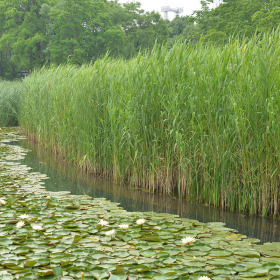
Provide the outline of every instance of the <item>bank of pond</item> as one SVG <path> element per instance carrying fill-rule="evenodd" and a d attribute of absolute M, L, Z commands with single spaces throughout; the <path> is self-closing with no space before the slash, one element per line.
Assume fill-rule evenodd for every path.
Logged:
<path fill-rule="evenodd" d="M 203 223 L 173 215 L 150 212 L 129 212 L 106 199 L 72 195 L 67 192 L 47 192 L 42 181 L 48 176 L 33 171 L 27 166 L 21 164 L 19 160 L 25 157 L 27 150 L 8 143 L 22 138 L 17 134 L 17 129 L 1 128 L 0 133 L 0 249 L 0 278 L 5 280 L 22 279 L 135 279 L 242 279 L 247 278 L 270 279 L 280 279 L 280 243 L 266 243 L 259 246 L 257 239 L 251 239 L 228 228 L 224 227 L 223 223 Z"/>

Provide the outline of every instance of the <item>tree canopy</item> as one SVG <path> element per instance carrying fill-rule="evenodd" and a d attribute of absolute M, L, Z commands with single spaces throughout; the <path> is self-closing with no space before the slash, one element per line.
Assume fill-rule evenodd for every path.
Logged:
<path fill-rule="evenodd" d="M 280 23 L 280 0 L 225 0 L 216 9 L 210 9 L 211 0 L 202 0 L 202 9 L 195 12 L 192 16 L 188 16 L 183 18 L 176 18 L 170 24 L 171 30 L 174 32 L 180 21 L 181 29 L 176 32 L 176 36 L 189 42 L 200 40 L 207 42 L 218 44 L 224 44 L 230 36 L 241 36 L 250 37 L 257 32 L 264 32 L 269 31 L 278 27 Z M 171 38 L 173 35 L 171 31 Z"/>
<path fill-rule="evenodd" d="M 171 45 L 177 40 L 184 40 L 188 43 L 196 43 L 200 41 L 223 46 L 228 40 L 230 36 L 240 36 L 251 37 L 254 33 L 268 31 L 278 27 L 280 20 L 280 0 L 225 0 L 216 9 L 210 9 L 210 5 L 213 0 L 201 0 L 202 9 L 194 12 L 191 16 L 177 17 L 173 21 L 163 20 L 158 12 L 145 12 L 141 7 L 141 3 L 133 3 L 121 4 L 116 0 L 0 0 L 0 77 L 9 78 L 17 77 L 19 71 L 26 70 L 31 71 L 44 65 L 52 64 L 71 63 L 79 65 L 93 62 L 107 53 L 111 56 L 127 59 L 136 55 L 140 51 L 151 50 L 156 42 L 160 44 L 165 43 Z"/>
<path fill-rule="evenodd" d="M 130 3 L 122 5 L 116 1 L 96 0 L 0 0 L 0 77 L 13 78 L 17 76 L 18 71 L 29 70 L 49 64 L 73 63 L 79 65 L 92 62 L 108 53 L 110 56 L 128 58 L 136 54 L 141 50 L 151 49 L 156 41 L 162 43 L 168 39 L 168 24 L 156 12 L 146 12 L 141 9 L 140 3 Z"/>

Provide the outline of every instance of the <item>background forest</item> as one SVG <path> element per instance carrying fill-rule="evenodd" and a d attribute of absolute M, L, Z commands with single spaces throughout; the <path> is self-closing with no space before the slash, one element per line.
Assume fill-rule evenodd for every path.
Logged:
<path fill-rule="evenodd" d="M 11 79 L 18 77 L 20 72 L 25 70 L 30 71 L 35 68 L 39 68 L 45 65 L 53 64 L 70 63 L 77 65 L 93 62 L 107 53 L 114 57 L 132 58 L 141 50 L 150 50 L 156 41 L 160 44 L 165 43 L 171 47 L 176 40 L 186 40 L 186 43 L 195 43 L 199 41 L 222 45 L 226 43 L 230 36 L 242 36 L 249 38 L 257 32 L 268 31 L 277 27 L 280 21 L 280 0 L 225 0 L 218 8 L 211 10 L 209 6 L 210 1 L 201 1 L 203 8 L 190 16 L 178 17 L 171 21 L 163 20 L 157 12 L 145 12 L 139 3 L 120 4 L 116 1 L 97 0 L 0 0 L 0 78 Z"/>

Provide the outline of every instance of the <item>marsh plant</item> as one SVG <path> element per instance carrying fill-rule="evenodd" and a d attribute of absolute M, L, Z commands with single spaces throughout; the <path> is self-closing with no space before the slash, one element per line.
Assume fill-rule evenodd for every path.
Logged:
<path fill-rule="evenodd" d="M 280 33 L 277 31 L 260 37 L 256 36 L 249 41 L 232 40 L 222 48 L 199 44 L 195 46 L 177 43 L 171 49 L 155 47 L 150 54 L 141 54 L 128 61 L 105 58 L 92 65 L 79 67 L 65 66 L 46 68 L 34 73 L 26 79 L 27 93 L 24 98 L 20 121 L 26 132 L 65 156 L 67 160 L 96 174 L 146 189 L 151 192 L 175 194 L 187 199 L 225 208 L 264 215 L 279 215 L 279 176 L 280 156 L 279 151 L 280 129 L 279 125 L 280 105 L 280 66 L 279 61 L 280 51 L 279 38 Z"/>
<path fill-rule="evenodd" d="M 23 82 L 19 81 L 12 81 L 14 82 L 6 81 L 1 81 L 0 79 L 0 126 L 14 126 L 18 125 L 18 116 L 20 103 L 20 99 L 24 91 L 24 86 Z"/>
<path fill-rule="evenodd" d="M 240 233 L 225 227 L 223 223 L 204 223 L 164 213 L 143 212 L 128 212 L 117 204 L 102 198 L 72 195 L 67 192 L 50 192 L 45 189 L 42 179 L 46 179 L 47 175 L 32 171 L 28 166 L 20 164 L 19 160 L 23 158 L 27 151 L 22 148 L 7 144 L 7 141 L 20 140 L 12 131 L 0 132 L 0 147 L 6 146 L 5 152 L 0 149 L 0 252 L 0 280 L 29 279 L 63 279 L 67 280 L 82 279 L 115 279 L 126 280 L 149 279 L 160 280 L 164 279 L 185 280 L 215 280 L 222 279 L 241 280 L 249 278 L 266 279 L 279 279 L 280 269 L 280 242 L 268 243 L 257 245 L 260 240 L 248 238 Z"/>

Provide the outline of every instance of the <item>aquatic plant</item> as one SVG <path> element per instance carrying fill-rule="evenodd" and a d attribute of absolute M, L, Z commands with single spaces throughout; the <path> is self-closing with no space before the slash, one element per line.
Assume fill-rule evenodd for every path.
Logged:
<path fill-rule="evenodd" d="M 102 219 L 98 222 L 99 225 L 104 226 L 108 226 L 109 224 L 109 222 L 105 221 Z"/>
<path fill-rule="evenodd" d="M 142 225 L 147 221 L 144 219 L 138 219 L 136 222 L 137 225 Z"/>
<path fill-rule="evenodd" d="M 268 34 L 253 37 L 250 41 L 231 40 L 224 48 L 198 45 L 194 46 L 177 43 L 171 49 L 155 47 L 151 54 L 140 54 L 135 58 L 128 61 L 110 59 L 106 57 L 92 65 L 77 68 L 73 66 L 64 66 L 45 68 L 29 76 L 26 81 L 27 92 L 24 98 L 20 120 L 21 125 L 30 136 L 35 137 L 55 152 L 63 155 L 67 160 L 100 176 L 146 189 L 151 192 L 159 192 L 179 196 L 191 201 L 197 201 L 224 208 L 263 215 L 279 215 L 279 175 L 280 157 L 278 145 L 280 138 L 279 116 L 280 112 L 280 62 L 279 30 Z"/>
<path fill-rule="evenodd" d="M 21 221 L 17 223 L 16 226 L 18 228 L 22 228 L 25 224 L 25 222 Z"/>
<path fill-rule="evenodd" d="M 39 231 L 43 230 L 43 228 L 41 224 L 32 224 L 31 226 L 33 230 Z"/>
<path fill-rule="evenodd" d="M 23 214 L 19 216 L 21 217 L 20 218 L 23 220 L 29 219 L 30 218 L 28 214 Z"/>
<path fill-rule="evenodd" d="M 0 205 L 5 205 L 6 203 L 6 202 L 2 197 L 0 200 Z"/>
<path fill-rule="evenodd" d="M 108 231 L 104 234 L 107 236 L 111 236 L 115 234 L 116 233 L 114 229 L 109 231 Z"/>
<path fill-rule="evenodd" d="M 24 83 L 19 81 L 9 82 L 11 81 L 1 81 L 0 79 L 0 126 L 14 126 L 18 125 L 18 117 L 21 97 L 24 92 Z"/>
<path fill-rule="evenodd" d="M 186 237 L 181 240 L 184 245 L 189 244 L 193 244 L 191 243 L 195 242 L 195 238 L 188 236 Z"/>
<path fill-rule="evenodd" d="M 28 167 L 18 162 L 27 151 L 19 147 L 7 145 L 9 141 L 17 140 L 18 136 L 11 130 L 0 130 L 0 145 L 5 145 L 7 149 L 0 151 L 0 197 L 7 203 L 1 204 L 0 226 L 1 230 L 0 243 L 0 276 L 3 280 L 26 279 L 57 279 L 61 278 L 66 280 L 81 279 L 117 279 L 124 280 L 149 279 L 160 280 L 164 279 L 191 280 L 227 279 L 240 280 L 249 278 L 266 279 L 278 279 L 280 270 L 280 243 L 269 243 L 258 245 L 259 240 L 247 238 L 243 235 L 225 227 L 223 223 L 201 223 L 197 221 L 188 219 L 182 219 L 175 215 L 156 213 L 128 212 L 114 203 L 102 198 L 92 198 L 85 196 L 75 196 L 65 192 L 49 192 L 45 190 L 42 180 L 46 175 L 31 171 Z M 182 246 L 181 240 L 187 237 L 197 240 L 190 246 Z M 129 227 L 125 232 L 117 227 L 126 223 Z M 140 228 L 135 222 L 140 219 L 146 221 Z M 111 222 L 105 227 L 101 227 L 100 220 Z M 28 220 L 21 221 L 22 215 L 29 215 Z M 162 228 L 155 232 L 155 227 Z"/>
<path fill-rule="evenodd" d="M 123 224 L 119 225 L 119 228 L 122 229 L 128 229 L 129 227 L 129 225 L 127 224 Z"/>

